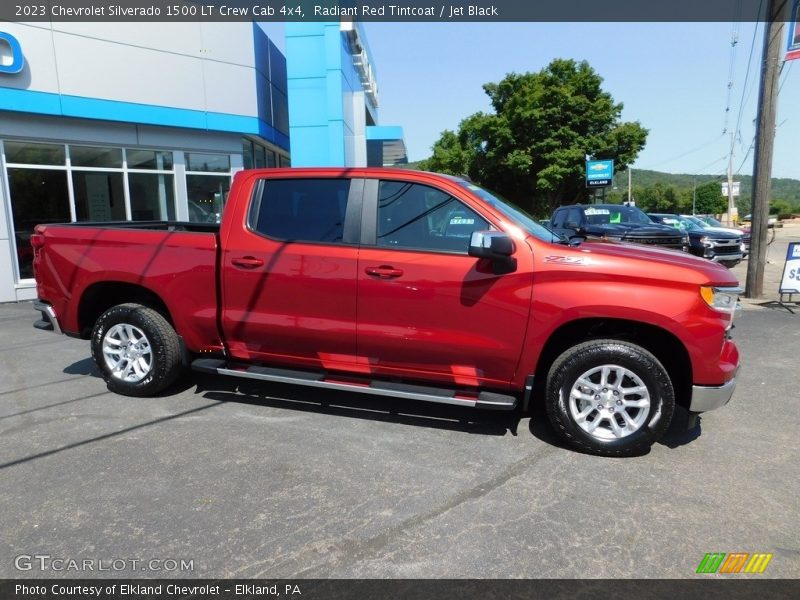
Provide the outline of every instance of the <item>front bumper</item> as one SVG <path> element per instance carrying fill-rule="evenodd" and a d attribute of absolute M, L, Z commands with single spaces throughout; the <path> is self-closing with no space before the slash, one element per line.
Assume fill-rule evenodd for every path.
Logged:
<path fill-rule="evenodd" d="M 714 262 L 726 263 L 727 262 L 740 262 L 743 258 L 743 254 L 740 252 L 736 253 L 726 254 L 716 254 L 710 259 Z"/>
<path fill-rule="evenodd" d="M 702 386 L 694 385 L 692 388 L 692 396 L 689 411 L 697 413 L 707 412 L 721 407 L 727 404 L 730 400 L 734 392 L 736 384 L 735 377 L 730 380 L 721 386 Z"/>

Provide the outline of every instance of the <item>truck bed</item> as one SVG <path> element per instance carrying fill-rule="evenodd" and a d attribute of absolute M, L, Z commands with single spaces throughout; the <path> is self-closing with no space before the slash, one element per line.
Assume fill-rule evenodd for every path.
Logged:
<path fill-rule="evenodd" d="M 176 330 L 183 338 L 188 349 L 199 352 L 221 344 L 216 325 L 217 303 L 217 271 L 219 224 L 170 221 L 120 222 L 50 224 L 37 226 L 32 240 L 36 253 L 34 260 L 38 298 L 51 304 L 61 319 L 61 327 L 65 333 L 87 338 L 98 309 L 113 301 L 115 296 L 129 294 L 137 290 L 144 295 L 151 294 L 162 299 Z"/>

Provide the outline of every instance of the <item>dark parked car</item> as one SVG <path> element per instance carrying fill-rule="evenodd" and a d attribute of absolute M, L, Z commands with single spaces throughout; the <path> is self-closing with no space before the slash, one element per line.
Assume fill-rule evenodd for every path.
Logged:
<path fill-rule="evenodd" d="M 675 214 L 668 214 L 648 213 L 649 217 L 658 222 L 672 227 L 689 235 L 690 243 L 690 253 L 720 263 L 727 267 L 733 267 L 743 259 L 742 246 L 742 238 L 741 234 L 720 230 L 710 230 L 702 227 L 690 218 Z"/>
<path fill-rule="evenodd" d="M 567 238 L 601 239 L 655 245 L 680 250 L 688 251 L 689 240 L 686 234 L 671 227 L 653 222 L 644 212 L 633 206 L 606 204 L 596 205 L 575 205 L 559 207 L 554 212 L 551 219 L 551 230 Z"/>
<path fill-rule="evenodd" d="M 725 231 L 742 235 L 742 254 L 745 259 L 749 253 L 751 242 L 751 229 L 748 227 L 739 228 L 725 227 L 721 222 L 710 216 L 704 215 L 680 215 L 691 220 L 710 232 Z M 774 239 L 774 229 L 771 229 L 772 236 Z"/>

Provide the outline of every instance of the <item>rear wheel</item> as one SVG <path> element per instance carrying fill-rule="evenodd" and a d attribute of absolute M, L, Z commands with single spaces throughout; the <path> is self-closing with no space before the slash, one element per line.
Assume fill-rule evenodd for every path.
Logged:
<path fill-rule="evenodd" d="M 568 443 L 588 453 L 604 456 L 626 456 L 642 454 L 663 435 L 672 418 L 675 403 L 672 383 L 664 367 L 650 352 L 632 343 L 608 339 L 591 341 L 577 345 L 561 354 L 552 365 L 547 380 L 546 405 L 548 416 L 556 430 Z"/>
<path fill-rule="evenodd" d="M 92 333 L 91 344 L 92 356 L 101 371 L 110 390 L 124 395 L 140 397 L 154 395 L 174 382 L 180 374 L 181 366 L 180 342 L 174 329 L 160 313 L 148 307 L 133 303 L 114 306 L 103 314 L 96 322 Z"/>

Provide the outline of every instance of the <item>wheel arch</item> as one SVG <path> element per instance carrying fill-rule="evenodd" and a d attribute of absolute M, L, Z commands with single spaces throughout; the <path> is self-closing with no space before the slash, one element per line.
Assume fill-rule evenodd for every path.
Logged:
<path fill-rule="evenodd" d="M 167 306 L 160 296 L 145 286 L 119 281 L 103 281 L 91 285 L 82 293 L 78 308 L 78 331 L 81 339 L 89 339 L 94 325 L 97 320 L 105 311 L 118 304 L 135 303 L 154 309 L 158 312 L 174 327 L 174 321 Z"/>
<path fill-rule="evenodd" d="M 565 350 L 580 343 L 596 339 L 615 339 L 636 344 L 653 354 L 661 363 L 668 373 L 673 385 L 676 403 L 687 409 L 691 401 L 692 367 L 689 353 L 680 339 L 667 330 L 652 324 L 622 319 L 606 318 L 583 318 L 564 323 L 550 335 L 539 356 L 536 367 L 534 381 L 541 392 L 544 388 L 549 370 L 553 363 Z"/>

